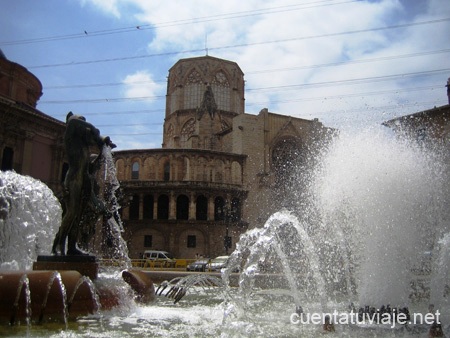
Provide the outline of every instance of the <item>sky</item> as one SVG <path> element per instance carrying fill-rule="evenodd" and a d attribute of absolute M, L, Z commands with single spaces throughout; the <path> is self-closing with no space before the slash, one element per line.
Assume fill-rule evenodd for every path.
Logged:
<path fill-rule="evenodd" d="M 9 60 L 22 65 L 39 78 L 43 86 L 43 94 L 38 103 L 37 109 L 64 122 L 68 111 L 83 115 L 105 135 L 109 135 L 119 150 L 149 148 L 161 148 L 168 71 L 179 59 L 208 55 L 236 62 L 244 72 L 246 113 L 257 114 L 264 108 L 274 113 L 307 119 L 318 118 L 325 126 L 351 132 L 381 123 L 392 118 L 448 104 L 445 85 L 450 75 L 450 0 L 255 0 L 39 0 L 2 0 L 0 15 L 0 48 Z"/>

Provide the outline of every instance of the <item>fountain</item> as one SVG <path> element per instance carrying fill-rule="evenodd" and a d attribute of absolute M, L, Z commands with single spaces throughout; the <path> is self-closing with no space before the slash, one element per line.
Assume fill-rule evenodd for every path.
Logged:
<path fill-rule="evenodd" d="M 69 161 L 69 170 L 66 177 L 62 211 L 59 202 L 47 186 L 36 180 L 10 172 L 0 172 L 0 222 L 2 251 L 0 255 L 1 270 L 0 283 L 1 321 L 12 325 L 23 322 L 28 324 L 55 321 L 61 321 L 67 324 L 68 319 L 74 319 L 81 315 L 93 314 L 101 308 L 105 310 L 119 305 L 123 296 L 135 296 L 140 303 L 148 303 L 154 299 L 154 286 L 146 274 L 131 269 L 126 245 L 121 235 L 123 229 L 118 211 L 119 207 L 116 195 L 119 184 L 117 180 L 111 150 L 115 146 L 108 137 L 101 137 L 98 131 L 82 117 L 68 113 L 65 143 Z M 124 285 L 105 283 L 105 279 L 97 282 L 99 267 L 96 256 L 80 251 L 79 246 L 87 247 L 92 244 L 97 222 L 103 214 L 103 226 L 108 242 L 106 254 L 122 269 L 123 282 L 130 288 L 123 292 Z M 91 154 L 92 146 L 96 146 L 100 154 Z M 101 181 L 97 179 L 99 168 L 103 168 Z M 54 255 L 42 255 L 51 251 Z M 54 238 L 52 247 L 50 240 Z M 105 255 L 97 250 L 97 254 Z"/>
<path fill-rule="evenodd" d="M 341 135 L 324 151 L 318 165 L 305 173 L 308 178 L 307 190 L 298 195 L 297 208 L 275 212 L 263 226 L 250 230 L 242 236 L 235 251 L 231 254 L 229 267 L 222 271 L 222 282 L 193 277 L 159 285 L 155 300 L 153 288 L 145 273 L 125 269 L 120 280 L 113 274 L 101 273 L 90 288 L 89 278 L 78 276 L 76 282 L 62 288 L 68 278 L 62 272 L 45 274 L 45 288 L 36 292 L 32 287 L 33 273 L 11 276 L 4 273 L 2 278 L 10 278 L 11 291 L 7 293 L 14 310 L 3 317 L 9 323 L 26 322 L 42 323 L 28 328 L 35 336 L 58 335 L 62 329 L 49 326 L 48 314 L 42 304 L 52 300 L 54 309 L 69 337 L 97 336 L 220 336 L 225 337 L 244 336 L 290 336 L 313 337 L 325 330 L 335 337 L 400 337 L 425 336 L 431 329 L 437 337 L 442 327 L 446 337 L 450 335 L 449 245 L 450 241 L 447 174 L 439 154 L 395 139 L 381 130 L 372 130 L 353 135 Z M 29 255 L 33 257 L 52 245 L 45 241 L 57 231 L 57 225 L 48 225 L 42 229 L 29 229 L 27 225 L 39 223 L 26 221 L 18 233 L 37 234 L 45 230 L 45 235 L 31 239 L 35 246 L 23 243 Z M 14 262 L 17 257 L 12 250 L 10 257 L 2 256 L 2 267 L 14 270 L 29 268 L 29 263 Z M 0 326 L 0 336 L 21 336 L 23 325 Z M 237 287 L 230 287 L 231 272 L 238 267 L 241 271 Z M 71 314 L 71 309 L 82 307 L 87 297 L 92 310 Z M 37 182 L 23 183 L 25 191 L 41 190 Z M 2 207 L 1 212 L 3 223 L 14 210 Z M 44 217 L 49 206 L 40 204 L 38 213 Z M 428 316 L 438 313 L 441 326 Z M 33 293 L 39 293 L 39 301 L 33 305 Z M 10 237 L 7 246 L 13 246 L 16 239 Z M 315 323 L 313 314 L 323 314 Z M 408 324 L 399 321 L 408 314 Z M 138 291 L 138 297 L 131 296 L 130 290 Z M 22 312 L 34 315 L 20 317 Z M 162 292 L 168 297 L 158 297 Z"/>
<path fill-rule="evenodd" d="M 348 319 L 352 314 L 358 327 L 371 326 L 376 332 L 403 322 L 410 325 L 395 325 L 402 330 L 428 330 L 432 321 L 423 326 L 423 321 L 412 319 L 411 313 L 437 315 L 445 324 L 450 321 L 449 292 L 449 220 L 447 178 L 440 152 L 397 140 L 381 129 L 376 131 L 372 130 L 355 135 L 341 135 L 324 153 L 319 165 L 305 175 L 310 178 L 307 193 L 298 194 L 298 210 L 283 210 L 272 215 L 263 227 L 251 230 L 242 236 L 236 250 L 231 256 L 230 269 L 241 267 L 240 287 L 238 296 L 230 300 L 229 320 L 259 321 L 261 310 L 270 313 L 274 303 L 273 297 L 279 297 L 298 317 L 337 312 Z M 429 302 L 435 306 L 429 310 Z"/>

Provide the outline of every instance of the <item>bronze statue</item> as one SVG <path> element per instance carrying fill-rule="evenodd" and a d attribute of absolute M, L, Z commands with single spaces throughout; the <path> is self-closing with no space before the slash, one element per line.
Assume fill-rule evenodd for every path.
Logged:
<path fill-rule="evenodd" d="M 86 241 L 86 236 L 91 236 L 90 229 L 101 214 L 109 218 L 111 214 L 107 209 L 102 200 L 98 198 L 99 187 L 96 181 L 96 173 L 100 166 L 102 149 L 104 145 L 114 148 L 115 146 L 111 141 L 109 137 L 102 137 L 99 131 L 82 116 L 75 115 L 70 111 L 65 119 L 67 125 L 64 138 L 65 149 L 69 167 L 64 183 L 64 209 L 61 226 L 55 237 L 52 249 L 52 253 L 58 255 L 80 255 L 84 253 L 77 248 L 77 242 L 84 234 L 83 245 Z M 95 147 L 99 155 L 93 156 L 90 149 Z M 66 251 L 66 239 L 67 241 L 67 254 Z"/>

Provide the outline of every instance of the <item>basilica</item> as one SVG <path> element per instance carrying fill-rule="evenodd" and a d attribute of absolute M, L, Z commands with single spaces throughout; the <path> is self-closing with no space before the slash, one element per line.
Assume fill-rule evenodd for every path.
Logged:
<path fill-rule="evenodd" d="M 244 74 L 237 63 L 209 56 L 180 59 L 169 71 L 167 89 L 163 140 L 161 149 L 144 149 L 117 151 L 115 155 L 118 178 L 128 199 L 128 206 L 124 208 L 122 216 L 126 226 L 126 236 L 131 257 L 136 258 L 147 249 L 167 250 L 177 257 L 193 258 L 197 255 L 212 257 L 231 253 L 240 235 L 248 229 L 263 225 L 270 214 L 294 202 L 303 187 L 298 178 L 325 140 L 329 139 L 333 132 L 316 119 L 307 120 L 271 113 L 265 108 L 257 115 L 245 114 Z"/>
<path fill-rule="evenodd" d="M 321 145 L 333 135 L 333 130 L 325 127 L 316 119 L 308 120 L 272 113 L 264 107 L 257 115 L 245 113 L 245 88 L 244 73 L 236 62 L 209 56 L 180 59 L 169 69 L 162 147 L 157 149 L 137 149 L 114 152 L 117 174 L 121 187 L 121 214 L 130 258 L 140 258 L 145 250 L 163 250 L 171 252 L 177 258 L 211 257 L 230 254 L 238 241 L 240 235 L 251 228 L 262 226 L 272 213 L 297 202 L 306 185 L 302 180 L 302 174 L 314 160 Z M 45 183 L 59 196 L 68 166 L 64 153 L 64 139 L 65 123 L 51 117 L 35 108 L 42 93 L 42 83 L 24 67 L 7 59 L 4 54 L 0 52 L 0 152 L 1 170 L 10 170 L 39 179 Z"/>

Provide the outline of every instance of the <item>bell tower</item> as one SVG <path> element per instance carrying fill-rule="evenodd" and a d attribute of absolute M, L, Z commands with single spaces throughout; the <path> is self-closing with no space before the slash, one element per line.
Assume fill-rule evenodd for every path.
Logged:
<path fill-rule="evenodd" d="M 166 106 L 163 142 L 163 148 L 188 149 L 201 149 L 221 151 L 229 151 L 224 141 L 226 136 L 232 129 L 232 118 L 244 112 L 244 75 L 237 63 L 209 56 L 198 57 L 179 60 L 169 71 L 167 87 Z"/>

